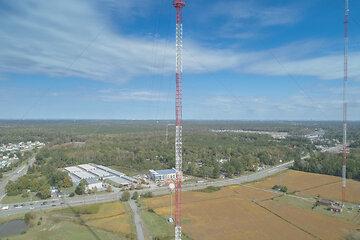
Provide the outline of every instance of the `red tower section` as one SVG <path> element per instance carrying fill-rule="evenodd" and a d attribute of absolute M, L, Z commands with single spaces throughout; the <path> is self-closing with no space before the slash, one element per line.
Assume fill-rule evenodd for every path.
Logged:
<path fill-rule="evenodd" d="M 183 97 L 182 92 L 182 40 L 183 27 L 182 25 L 183 19 L 182 10 L 185 5 L 185 1 L 179 0 L 174 0 L 173 4 L 176 9 L 176 104 L 175 108 L 176 114 L 176 126 L 175 149 L 175 158 L 176 162 L 175 165 L 176 169 L 175 192 L 175 240 L 181 240 L 181 216 L 182 194 L 182 132 L 182 128 L 183 124 L 182 119 L 182 101 Z"/>

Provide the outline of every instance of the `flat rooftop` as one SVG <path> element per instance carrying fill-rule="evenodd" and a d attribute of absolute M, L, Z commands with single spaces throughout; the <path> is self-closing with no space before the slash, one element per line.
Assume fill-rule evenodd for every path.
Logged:
<path fill-rule="evenodd" d="M 77 177 L 81 179 L 96 178 L 96 176 L 92 174 L 85 171 L 80 171 L 82 172 L 73 172 L 73 174 Z"/>
<path fill-rule="evenodd" d="M 112 174 L 120 177 L 125 175 L 125 174 L 112 169 L 104 166 L 98 165 L 96 165 L 97 168 Z"/>
<path fill-rule="evenodd" d="M 64 168 L 65 170 L 71 173 L 78 172 L 84 171 L 83 170 L 75 166 L 70 166 L 72 167 L 68 167 Z"/>
<path fill-rule="evenodd" d="M 87 171 L 94 170 L 97 168 L 89 164 L 82 164 L 77 166 Z"/>
<path fill-rule="evenodd" d="M 89 172 L 99 177 L 103 177 L 110 176 L 110 173 L 107 172 L 100 169 L 95 169 L 93 170 L 89 170 Z"/>
<path fill-rule="evenodd" d="M 174 169 L 168 169 L 164 170 L 156 170 L 157 173 L 161 175 L 170 174 L 176 174 L 176 170 Z"/>
<path fill-rule="evenodd" d="M 113 177 L 109 177 L 106 179 L 110 180 L 110 181 L 120 185 L 121 184 L 125 184 L 123 185 L 128 184 L 129 184 L 129 181 L 128 181 L 123 178 L 116 176 L 111 176 Z"/>

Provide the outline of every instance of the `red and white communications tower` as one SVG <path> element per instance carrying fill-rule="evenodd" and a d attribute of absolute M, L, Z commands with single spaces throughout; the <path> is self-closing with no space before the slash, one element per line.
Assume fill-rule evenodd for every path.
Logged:
<path fill-rule="evenodd" d="M 182 194 L 182 132 L 182 128 L 183 124 L 182 119 L 182 97 L 183 99 L 182 90 L 182 35 L 183 31 L 182 20 L 182 10 L 185 5 L 185 1 L 181 0 L 174 0 L 173 4 L 176 9 L 176 107 L 176 126 L 175 149 L 175 158 L 176 162 L 175 165 L 176 169 L 175 192 L 175 240 L 181 240 L 181 216 Z"/>
<path fill-rule="evenodd" d="M 344 38 L 344 69 L 343 102 L 343 151 L 342 172 L 342 205 L 344 206 L 345 202 L 346 190 L 346 161 L 347 155 L 346 157 L 347 151 L 347 103 L 346 94 L 347 90 L 348 70 L 348 25 L 349 11 L 348 0 L 345 0 L 345 20 L 344 24 L 345 29 Z"/>

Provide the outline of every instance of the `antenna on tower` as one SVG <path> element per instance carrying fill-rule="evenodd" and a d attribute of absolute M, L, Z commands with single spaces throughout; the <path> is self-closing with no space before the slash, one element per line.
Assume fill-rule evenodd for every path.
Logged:
<path fill-rule="evenodd" d="M 182 24 L 183 18 L 182 14 L 182 10 L 185 5 L 185 1 L 181 0 L 174 0 L 173 4 L 176 9 L 176 104 L 175 108 L 176 112 L 176 123 L 175 152 L 175 165 L 176 169 L 175 192 L 175 240 L 181 240 L 181 216 L 182 194 L 182 132 L 182 128 L 183 124 L 182 119 L 182 59 L 182 35 L 183 29 Z"/>
<path fill-rule="evenodd" d="M 345 199 L 346 193 L 346 170 L 347 138 L 347 106 L 346 93 L 347 89 L 348 71 L 348 23 L 349 11 L 348 0 L 345 0 L 345 20 L 344 25 L 345 29 L 344 40 L 344 69 L 343 102 L 343 158 L 342 163 L 343 161 L 342 168 L 342 207 L 343 205 L 344 207 L 346 198 Z"/>

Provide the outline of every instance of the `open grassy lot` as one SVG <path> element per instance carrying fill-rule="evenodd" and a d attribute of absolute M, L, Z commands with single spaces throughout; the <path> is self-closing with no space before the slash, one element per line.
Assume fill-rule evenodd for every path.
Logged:
<path fill-rule="evenodd" d="M 5 195 L 1 201 L 2 204 L 9 204 L 25 202 L 35 201 L 40 200 L 40 199 L 35 196 L 30 196 L 23 198 L 20 193 L 20 195 L 12 196 Z"/>
<path fill-rule="evenodd" d="M 209 193 L 203 192 L 183 192 L 183 210 L 182 215 L 184 220 L 182 225 L 184 233 L 192 239 L 270 239 L 292 239 L 345 239 L 345 231 L 354 232 L 359 225 L 349 222 L 309 210 L 303 209 L 307 207 L 311 209 L 314 202 L 300 199 L 303 203 L 303 208 L 293 206 L 288 203 L 274 200 L 279 196 L 277 194 L 243 186 L 230 186 L 214 192 Z M 159 215 L 166 217 L 170 216 L 170 195 L 162 196 L 144 200 L 145 204 L 152 209 Z M 289 214 L 286 213 L 286 209 L 289 209 Z M 328 230 L 328 227 L 333 229 Z"/>
<path fill-rule="evenodd" d="M 271 200 L 267 200 L 259 203 L 259 204 L 280 217 L 292 224 L 293 224 L 315 238 L 320 239 L 345 239 L 345 234 L 347 231 L 354 232 L 360 227 L 356 224 L 340 219 L 335 218 L 327 215 L 286 204 L 283 202 Z"/>
<path fill-rule="evenodd" d="M 8 237 L 9 240 L 20 240 L 24 239 L 29 240 L 40 240 L 44 239 L 59 240 L 80 240 L 78 239 L 95 240 L 136 239 L 136 232 L 132 231 L 130 219 L 126 208 L 119 202 L 112 202 L 114 203 L 96 204 L 68 208 L 45 212 L 33 212 L 33 217 L 30 222 L 30 227 L 26 233 L 24 234 Z"/>
<path fill-rule="evenodd" d="M 251 183 L 249 185 L 258 187 L 266 189 L 271 189 L 275 185 L 282 185 L 287 187 L 289 192 L 294 192 L 298 195 L 307 196 L 311 196 L 315 197 L 319 195 L 324 198 L 329 198 L 339 200 L 341 199 L 341 178 L 334 176 L 319 174 L 305 172 L 292 170 L 288 170 L 280 175 L 275 175 L 259 181 Z M 360 182 L 355 180 L 348 179 L 347 182 L 346 200 L 353 203 L 360 203 Z"/>

